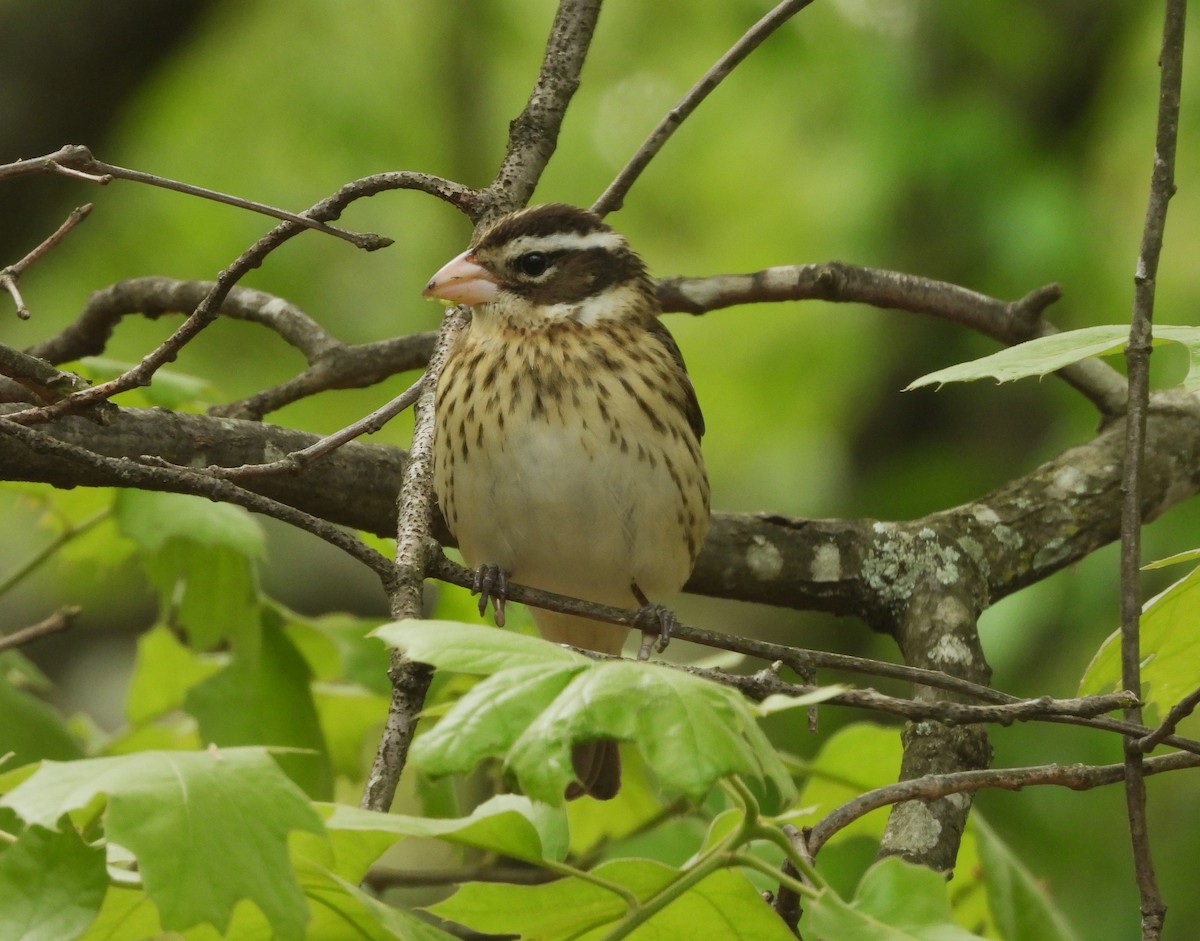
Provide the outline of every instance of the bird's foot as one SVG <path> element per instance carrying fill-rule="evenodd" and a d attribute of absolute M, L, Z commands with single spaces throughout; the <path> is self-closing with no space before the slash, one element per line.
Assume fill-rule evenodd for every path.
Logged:
<path fill-rule="evenodd" d="M 632 590 L 641 606 L 634 616 L 632 628 L 642 630 L 642 638 L 637 657 L 639 661 L 648 660 L 652 649 L 660 653 L 665 650 L 669 643 L 671 634 L 678 622 L 675 613 L 665 606 L 651 603 L 637 585 L 633 583 Z"/>
<path fill-rule="evenodd" d="M 471 590 L 473 595 L 479 594 L 478 610 L 481 616 L 485 616 L 489 599 L 492 603 L 495 624 L 502 628 L 505 623 L 505 606 L 507 599 L 508 573 L 495 563 L 488 563 L 479 566 L 475 572 Z"/>

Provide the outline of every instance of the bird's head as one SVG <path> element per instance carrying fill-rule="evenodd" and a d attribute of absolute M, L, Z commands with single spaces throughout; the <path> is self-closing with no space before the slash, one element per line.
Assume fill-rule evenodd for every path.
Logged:
<path fill-rule="evenodd" d="M 479 308 L 485 307 L 509 319 L 523 321 L 572 320 L 585 325 L 601 321 L 653 317 L 659 312 L 656 295 L 641 258 L 630 248 L 625 239 L 590 211 L 563 204 L 545 204 L 507 214 L 482 232 L 469 248 L 443 266 L 426 285 L 423 296 Z"/>

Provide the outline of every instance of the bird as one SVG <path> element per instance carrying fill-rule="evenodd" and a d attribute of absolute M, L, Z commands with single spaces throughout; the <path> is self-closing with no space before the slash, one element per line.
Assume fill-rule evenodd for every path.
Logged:
<path fill-rule="evenodd" d="M 676 620 L 670 610 L 652 601 L 679 592 L 690 575 L 710 521 L 710 490 L 700 445 L 706 425 L 678 345 L 660 320 L 661 307 L 645 264 L 623 237 L 591 211 L 558 202 L 528 207 L 503 216 L 477 234 L 469 247 L 438 270 L 421 292 L 427 297 L 470 307 L 471 319 L 448 353 L 436 387 L 432 482 L 439 507 L 466 563 L 475 568 L 482 615 L 491 596 L 497 624 L 503 625 L 507 581 L 588 601 L 638 609 L 634 624 L 645 631 L 638 659 L 646 659 L 655 636 L 661 651 Z M 620 760 L 616 741 L 602 739 L 573 746 L 574 779 L 564 796 L 611 799 L 620 788 Z M 531 607 L 535 625 L 545 639 L 618 656 L 628 631 L 614 625 Z"/>

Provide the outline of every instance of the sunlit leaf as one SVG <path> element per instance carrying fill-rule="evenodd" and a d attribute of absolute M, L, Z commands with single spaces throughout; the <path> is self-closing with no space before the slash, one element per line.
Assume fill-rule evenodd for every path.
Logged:
<path fill-rule="evenodd" d="M 333 772 L 311 690 L 309 667 L 268 613 L 264 620 L 260 643 L 256 649 L 236 649 L 228 665 L 192 688 L 186 696 L 186 710 L 197 718 L 201 739 L 221 746 L 262 745 L 283 746 L 301 753 L 281 753 L 276 761 L 314 799 L 332 798 Z"/>
<path fill-rule="evenodd" d="M 872 788 L 894 782 L 902 755 L 902 747 L 897 730 L 865 722 L 860 722 L 843 727 L 830 736 L 808 767 L 806 780 L 798 800 L 801 805 L 814 807 L 819 818 L 826 815 L 843 803 Z M 882 835 L 887 816 L 887 809 L 879 809 L 863 816 L 835 834 L 832 839 L 836 842 L 863 835 L 878 840 Z"/>
<path fill-rule="evenodd" d="M 1068 365 L 1090 357 L 1111 355 L 1123 352 L 1129 336 L 1129 325 L 1114 324 L 1088 327 L 1033 339 L 969 362 L 957 364 L 922 376 L 908 385 L 906 391 L 929 385 L 993 378 L 1003 382 L 1034 376 L 1042 376 Z M 1154 345 L 1171 342 L 1183 344 L 1189 353 L 1189 370 L 1181 385 L 1185 390 L 1195 391 L 1200 385 L 1200 327 L 1161 325 L 1154 328 Z"/>
<path fill-rule="evenodd" d="M 497 795 L 481 805 L 466 818 L 440 819 L 393 814 L 382 814 L 341 805 L 334 806 L 326 820 L 326 827 L 333 834 L 352 831 L 366 831 L 390 834 L 394 837 L 411 836 L 438 838 L 530 862 L 565 859 L 567 844 L 566 818 L 562 810 L 534 802 L 520 795 Z"/>
<path fill-rule="evenodd" d="M 1140 641 L 1142 661 L 1143 699 L 1149 708 L 1160 715 L 1200 685 L 1200 634 L 1194 627 L 1200 620 L 1200 567 L 1145 603 L 1140 621 Z M 1120 635 L 1119 629 L 1106 638 L 1091 661 L 1080 683 L 1080 695 L 1113 691 L 1121 688 Z"/>
<path fill-rule="evenodd" d="M 410 621 L 382 627 L 375 633 L 413 658 L 446 669 L 492 673 L 453 705 L 437 726 L 414 742 L 412 757 L 425 772 L 439 774 L 466 770 L 487 756 L 501 756 L 528 796 L 550 803 L 560 803 L 565 786 L 574 778 L 570 753 L 574 743 L 603 739 L 634 742 L 665 789 L 698 800 L 722 777 L 737 773 L 761 784 L 769 807 L 777 811 L 793 796 L 793 787 L 774 750 L 756 723 L 752 709 L 740 693 L 690 674 L 658 665 L 621 660 L 598 662 L 548 642 L 480 626 L 441 622 Z"/>
<path fill-rule="evenodd" d="M 262 911 L 283 941 L 301 938 L 308 911 L 288 858 L 287 839 L 291 830 L 321 831 L 321 822 L 308 801 L 264 750 L 247 748 L 204 752 L 152 752 L 63 763 L 47 762 L 0 801 L 28 823 L 52 829 L 63 815 L 105 800 L 103 819 L 106 839 L 130 850 L 137 858 L 146 892 L 158 909 L 164 928 L 181 930 L 206 922 L 224 930 L 239 899 L 249 899 Z"/>

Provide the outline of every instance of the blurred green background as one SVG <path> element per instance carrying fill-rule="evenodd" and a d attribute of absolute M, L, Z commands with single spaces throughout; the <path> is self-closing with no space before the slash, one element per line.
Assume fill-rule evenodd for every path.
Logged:
<path fill-rule="evenodd" d="M 1152 157 L 1160 6 L 1089 0 L 820 0 L 767 42 L 683 125 L 612 218 L 658 275 L 702 275 L 832 259 L 941 278 L 1009 300 L 1054 280 L 1066 294 L 1049 316 L 1061 328 L 1126 321 Z M 432 172 L 476 186 L 487 183 L 535 76 L 555 4 L 547 0 L 116 2 L 0 1 L 0 163 L 83 142 L 104 160 L 300 211 L 350 179 L 397 168 Z M 741 308 L 667 320 L 687 359 L 709 423 L 705 447 L 717 510 L 907 519 L 977 497 L 1093 433 L 1096 414 L 1057 380 L 899 392 L 922 373 L 994 350 L 994 343 L 938 321 L 851 305 L 811 303 Z M 102 189 L 56 177 L 4 181 L 0 263 L 10 263 L 51 232 L 71 205 L 94 201 L 92 217 L 20 283 L 34 319 L 0 318 L 3 342 L 22 348 L 68 324 L 92 291 L 120 279 L 152 274 L 209 280 L 270 226 L 261 216 L 121 181 Z M 764 2 L 608 1 L 556 154 L 534 199 L 591 204 L 661 116 L 768 5 Z M 466 244 L 471 228 L 447 206 L 420 194 L 393 192 L 353 204 L 342 223 L 394 237 L 395 246 L 371 255 L 315 233 L 291 241 L 242 283 L 288 298 L 348 343 L 434 328 L 441 310 L 418 297 L 427 276 Z M 1086 939 L 1130 938 L 1138 921 L 1119 789 L 1081 794 L 1037 790 L 981 796 L 977 804 L 1047 884 Z M 85 606 L 80 631 L 30 652 L 58 682 L 60 703 L 110 723 L 118 713 L 133 640 L 152 618 L 153 596 L 131 567 L 76 565 L 64 559 L 0 601 L 5 632 L 42 617 L 61 599 Z M 986 612 L 981 627 L 996 686 L 1020 694 L 1072 695 L 1093 651 L 1117 623 L 1117 558 L 1112 547 Z M 376 582 L 324 545 L 270 525 L 266 590 L 304 612 L 387 613 Z M 1190 323 L 1200 288 L 1198 70 L 1188 63 L 1174 200 L 1158 289 L 1158 321 Z M 289 377 L 303 364 L 272 335 L 251 325 L 218 322 L 174 366 L 212 381 L 214 402 L 238 398 Z M 1200 836 L 1188 776 L 1150 782 L 1153 837 L 1169 914 L 1166 937 L 1184 939 L 1200 914 L 1194 883 Z M 689 598 L 679 604 L 684 620 L 811 646 L 892 658 L 891 644 L 853 621 Z M 1117 738 L 1042 724 L 994 731 L 997 765 L 1120 760 Z M 330 393 L 269 416 L 273 422 L 326 433 L 347 424 L 401 390 L 409 375 L 370 390 Z M 6 572 L 47 542 L 26 503 L 5 492 Z M 1196 546 L 1197 506 L 1183 505 L 1146 530 L 1147 560 Z M 127 319 L 107 355 L 135 361 L 178 322 Z M 1154 354 L 1155 382 L 1169 385 L 1182 375 L 1182 357 L 1165 348 Z M 403 417 L 378 437 L 404 446 L 411 420 Z M 1182 573 L 1147 573 L 1147 596 Z M 794 750 L 809 753 L 817 743 L 797 732 Z M 825 713 L 826 731 L 849 718 Z"/>

